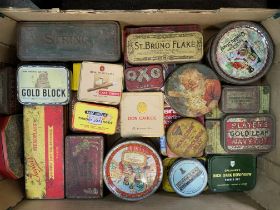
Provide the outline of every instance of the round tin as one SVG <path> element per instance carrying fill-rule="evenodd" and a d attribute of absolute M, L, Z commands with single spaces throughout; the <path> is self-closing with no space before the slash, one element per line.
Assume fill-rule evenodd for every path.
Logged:
<path fill-rule="evenodd" d="M 211 56 L 211 63 L 217 72 L 226 82 L 234 84 L 246 84 L 254 82 L 260 79 L 269 70 L 273 60 L 274 54 L 274 48 L 272 39 L 266 30 L 260 25 L 256 23 L 247 21 L 238 21 L 229 24 L 220 31 L 214 39 L 212 43 Z"/>
<path fill-rule="evenodd" d="M 193 159 L 181 159 L 174 163 L 170 169 L 169 176 L 169 181 L 174 191 L 178 194 L 184 197 L 192 197 L 197 195 L 204 191 L 205 187 L 206 187 L 208 178 L 206 169 L 205 168 L 200 161 Z"/>
<path fill-rule="evenodd" d="M 199 157 L 202 155 L 208 139 L 207 133 L 205 128 L 201 123 L 196 120 L 189 118 L 184 118 L 176 121 L 168 128 L 167 133 L 167 144 L 171 151 L 180 157 Z"/>
<path fill-rule="evenodd" d="M 213 71 L 213 70 L 206 66 L 201 64 L 194 64 L 186 64 L 180 67 L 173 72 L 167 79 L 165 85 L 165 95 L 167 103 L 178 113 L 183 116 L 188 117 L 195 117 L 203 115 L 209 112 L 217 106 L 221 95 L 221 85 L 216 74 Z"/>
<path fill-rule="evenodd" d="M 126 141 L 112 148 L 105 158 L 103 170 L 103 175 L 105 183 L 111 192 L 121 199 L 130 201 L 134 201 L 141 200 L 147 197 L 152 194 L 157 190 L 161 183 L 163 174 L 163 168 L 161 160 L 159 156 L 155 150 L 150 146 L 142 142 L 136 141 Z"/>

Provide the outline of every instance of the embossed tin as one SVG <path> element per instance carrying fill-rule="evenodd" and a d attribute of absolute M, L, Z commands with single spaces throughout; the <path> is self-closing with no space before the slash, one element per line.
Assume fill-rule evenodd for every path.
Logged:
<path fill-rule="evenodd" d="M 171 186 L 176 193 L 183 197 L 191 197 L 196 196 L 202 192 L 205 188 L 207 184 L 207 180 L 208 178 L 206 169 L 200 161 L 193 159 L 179 159 L 174 163 L 170 169 L 169 174 L 169 181 Z"/>
<path fill-rule="evenodd" d="M 18 94 L 17 94 L 19 102 L 25 105 L 65 105 L 69 103 L 70 97 L 70 87 L 69 70 L 63 66 L 49 65 L 22 65 L 18 67 L 17 82 L 17 88 Z"/>
<path fill-rule="evenodd" d="M 169 173 L 170 169 L 175 161 L 178 159 L 176 158 L 165 158 L 163 161 L 163 176 L 162 185 L 162 189 L 167 192 L 175 192 L 171 186 L 169 180 Z"/>
<path fill-rule="evenodd" d="M 163 114 L 163 109 L 164 103 L 163 94 L 160 92 L 132 92 L 128 93 L 123 93 L 121 102 L 120 106 L 121 114 L 121 137 L 160 137 L 164 135 Z"/>
<path fill-rule="evenodd" d="M 167 103 L 178 113 L 183 116 L 188 117 L 195 117 L 203 115 L 209 112 L 217 106 L 220 98 L 221 92 L 221 85 L 215 73 L 208 67 L 204 65 L 200 64 L 185 64 L 174 71 L 167 79 L 165 83 L 165 95 Z"/>
<path fill-rule="evenodd" d="M 226 116 L 223 120 L 222 127 L 222 144 L 225 150 L 225 151 L 233 153 L 263 153 L 270 152 L 275 146 L 275 120 L 273 115 L 269 114 L 245 114 L 243 115 L 230 115 Z"/>
<path fill-rule="evenodd" d="M 123 86 L 123 66 L 120 64 L 96 63 L 94 62 L 83 62 L 81 67 L 80 80 L 78 94 L 78 100 L 81 101 L 91 102 L 116 105 L 120 103 Z"/>
<path fill-rule="evenodd" d="M 112 148 L 105 158 L 103 170 L 103 175 L 105 183 L 111 192 L 118 197 L 124 200 L 135 201 L 143 199 L 149 196 L 155 192 L 161 184 L 163 173 L 163 169 L 162 162 L 158 154 L 152 147 L 145 143 L 137 141 L 126 141 Z"/>
<path fill-rule="evenodd" d="M 211 191 L 216 192 L 239 191 L 246 191 L 251 190 L 255 187 L 256 183 L 256 157 L 251 155 L 224 155 L 222 156 L 213 156 L 208 159 L 208 185 Z"/>
<path fill-rule="evenodd" d="M 120 32 L 120 27 L 117 22 L 109 21 L 86 21 L 80 22 L 76 21 L 72 22 L 25 22 L 19 23 L 18 32 L 17 50 L 19 59 L 23 61 L 86 61 L 84 60 L 93 61 L 103 61 L 114 62 L 119 60 L 121 55 Z"/>
<path fill-rule="evenodd" d="M 102 171 L 103 167 L 104 139 L 102 136 L 92 135 L 94 136 L 78 135 L 73 136 L 67 136 L 65 140 L 65 182 L 66 198 L 86 199 L 97 198 L 103 198 L 103 175 Z"/>
<path fill-rule="evenodd" d="M 23 115 L 24 117 L 24 147 L 25 169 L 25 179 L 26 199 L 64 199 L 64 122 L 64 110 L 63 106 L 25 106 Z"/>

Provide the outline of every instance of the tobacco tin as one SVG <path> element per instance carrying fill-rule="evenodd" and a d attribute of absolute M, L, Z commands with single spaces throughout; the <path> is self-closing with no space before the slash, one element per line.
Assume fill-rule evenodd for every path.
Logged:
<path fill-rule="evenodd" d="M 209 113 L 205 114 L 205 119 L 208 120 L 217 120 L 222 119 L 225 115 L 226 114 L 222 112 L 219 106 L 219 105 L 217 106 L 210 111 L 212 112 L 207 112 Z M 221 100 L 222 100 L 221 98 L 220 102 L 221 104 Z"/>
<path fill-rule="evenodd" d="M 162 189 L 167 192 L 175 192 L 171 186 L 169 180 L 169 173 L 170 169 L 173 164 L 177 159 L 178 158 L 165 158 L 163 161 L 163 176 L 162 185 Z"/>
<path fill-rule="evenodd" d="M 79 63 L 73 63 L 73 74 L 71 84 L 71 90 L 74 91 L 78 91 L 80 79 L 80 77 L 81 65 L 83 64 Z"/>

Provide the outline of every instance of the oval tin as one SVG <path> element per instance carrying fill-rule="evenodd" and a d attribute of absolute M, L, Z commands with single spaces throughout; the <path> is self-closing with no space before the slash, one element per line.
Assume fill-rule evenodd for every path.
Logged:
<path fill-rule="evenodd" d="M 222 145 L 227 152 L 234 153 L 252 153 L 254 154 L 270 152 L 275 146 L 275 120 L 273 115 L 269 114 L 249 114 L 245 115 L 229 115 L 224 118 L 222 125 Z"/>
<path fill-rule="evenodd" d="M 50 65 L 22 65 L 18 67 L 17 82 L 17 94 L 19 102 L 25 105 L 65 105 L 69 103 L 70 99 L 70 80 L 69 71 L 66 67 L 62 66 Z"/>
<path fill-rule="evenodd" d="M 127 141 L 116 146 L 110 150 L 105 159 L 104 164 L 103 171 L 103 175 L 105 183 L 111 192 L 121 199 L 130 201 L 134 201 L 141 200 L 149 196 L 155 192 L 161 184 L 163 173 L 163 168 L 161 160 L 159 156 L 155 150 L 150 146 L 142 142 L 136 141 Z"/>
<path fill-rule="evenodd" d="M 184 118 L 176 121 L 168 128 L 167 133 L 167 144 L 171 151 L 180 157 L 200 157 L 203 153 L 203 151 L 206 146 L 207 140 L 208 138 L 207 133 L 205 128 L 201 123 L 196 120 L 189 118 Z"/>
<path fill-rule="evenodd" d="M 167 79 L 165 85 L 165 95 L 167 103 L 178 113 L 183 116 L 188 117 L 195 117 L 203 115 L 209 112 L 217 106 L 221 95 L 221 85 L 215 73 L 208 67 L 204 65 L 200 64 L 185 64 L 174 71 Z"/>
<path fill-rule="evenodd" d="M 213 40 L 211 52 L 211 62 L 216 71 L 226 82 L 234 84 L 246 84 L 254 82 L 258 80 L 265 75 L 272 65 L 274 54 L 274 48 L 272 39 L 266 30 L 260 25 L 256 23 L 247 21 L 238 21 L 229 24 L 221 30 Z"/>
<path fill-rule="evenodd" d="M 169 174 L 169 181 L 172 187 L 175 192 L 183 197 L 191 197 L 195 196 L 199 194 L 204 190 L 207 185 L 207 182 L 208 178 L 206 169 L 200 161 L 193 159 L 180 159 L 174 163 L 170 169 Z"/>

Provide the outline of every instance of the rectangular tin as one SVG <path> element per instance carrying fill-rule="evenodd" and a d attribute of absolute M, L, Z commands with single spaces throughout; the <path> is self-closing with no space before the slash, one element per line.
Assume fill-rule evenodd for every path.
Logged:
<path fill-rule="evenodd" d="M 120 38 L 120 27 L 118 23 L 113 21 L 87 21 L 79 22 L 77 21 L 73 22 L 27 22 L 19 23 L 18 32 L 17 50 L 19 59 L 23 61 L 82 61 L 86 60 L 93 61 L 103 61 L 114 62 L 119 60 L 121 55 Z"/>
<path fill-rule="evenodd" d="M 242 115 L 230 115 L 226 116 L 223 120 L 222 127 L 222 144 L 225 150 L 226 151 L 232 153 L 252 153 L 254 154 L 270 152 L 275 146 L 275 120 L 273 115 L 269 114 L 246 114 Z"/>
<path fill-rule="evenodd" d="M 65 140 L 65 176 L 66 198 L 88 199 L 95 198 L 103 198 L 103 175 L 102 175 L 104 148 L 104 138 L 101 136 L 86 136 L 82 135 L 80 136 L 67 136 Z"/>
<path fill-rule="evenodd" d="M 64 111 L 63 106 L 24 106 L 24 146 L 25 168 L 25 179 L 26 197 L 29 199 L 60 199 L 64 198 Z"/>
<path fill-rule="evenodd" d="M 81 63 L 73 63 L 73 71 L 71 85 L 71 90 L 74 91 L 78 91 L 80 79 Z"/>
<path fill-rule="evenodd" d="M 121 113 L 121 137 L 160 137 L 164 135 L 163 114 L 163 108 L 164 104 L 163 93 L 159 92 L 132 92 L 128 93 L 123 93 L 120 107 Z"/>
<path fill-rule="evenodd" d="M 25 105 L 65 105 L 69 103 L 70 97 L 70 80 L 69 71 L 66 67 L 62 66 L 50 65 L 21 65 L 18 69 L 17 82 L 18 98 L 19 102 Z"/>
<path fill-rule="evenodd" d="M 76 91 L 72 91 L 71 98 L 69 105 L 69 127 L 71 131 L 75 131 L 75 129 L 73 127 L 74 111 L 75 104 L 78 102 L 77 96 L 77 92 Z"/>
<path fill-rule="evenodd" d="M 205 153 L 206 155 L 213 154 L 227 154 L 227 153 L 224 149 L 221 144 L 221 121 L 219 120 L 206 120 L 205 123 L 206 130 L 208 135 L 208 139 L 207 144 L 205 149 Z"/>
<path fill-rule="evenodd" d="M 205 119 L 208 120 L 218 120 L 222 119 L 225 115 L 226 114 L 222 112 L 219 106 L 217 106 L 213 109 L 212 110 L 212 111 L 207 113 L 205 116 Z"/>
<path fill-rule="evenodd" d="M 78 101 L 94 102 L 99 103 L 116 105 L 120 103 L 122 90 L 123 90 L 123 66 L 120 64 L 95 63 L 95 62 L 83 62 L 81 67 L 80 80 L 78 94 Z"/>
<path fill-rule="evenodd" d="M 225 155 L 223 156 L 213 156 L 208 159 L 208 184 L 211 191 L 216 192 L 239 191 L 246 191 L 251 190 L 255 187 L 256 181 L 256 157 L 251 155 Z"/>
<path fill-rule="evenodd" d="M 74 107 L 73 124 L 73 128 L 78 131 L 83 131 L 99 133 L 113 135 L 116 131 L 116 129 L 118 117 L 118 109 L 114 107 L 98 105 L 94 104 L 79 102 L 77 102 Z"/>

